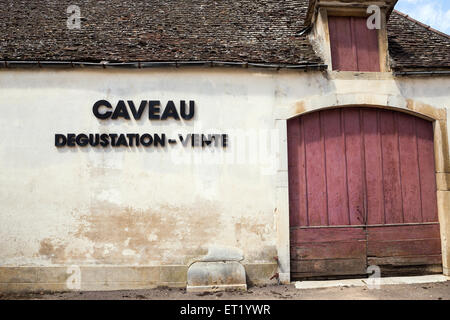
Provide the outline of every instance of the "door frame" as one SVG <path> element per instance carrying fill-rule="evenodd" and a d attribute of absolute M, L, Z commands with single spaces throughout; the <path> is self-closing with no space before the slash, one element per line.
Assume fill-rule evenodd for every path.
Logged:
<path fill-rule="evenodd" d="M 400 96 L 394 98 L 383 100 L 394 102 L 389 105 L 375 105 L 363 99 L 359 95 L 347 94 L 345 101 L 352 101 L 356 103 L 342 104 L 322 104 L 305 100 L 296 103 L 297 108 L 286 110 L 276 115 L 275 123 L 280 139 L 280 158 L 275 188 L 276 200 L 277 242 L 279 273 L 279 279 L 281 283 L 290 283 L 290 254 L 289 209 L 289 191 L 287 141 L 287 120 L 296 117 L 312 112 L 333 108 L 362 107 L 388 109 L 410 114 L 433 122 L 436 181 L 437 185 L 437 203 L 441 237 L 443 274 L 450 275 L 450 183 L 447 182 L 450 176 L 449 144 L 446 109 L 432 106 L 412 100 L 406 100 Z M 330 101 L 329 97 L 323 96 L 321 100 L 325 102 Z M 309 104 L 313 104 L 308 109 L 304 106 Z M 343 99 L 334 98 L 336 102 Z"/>

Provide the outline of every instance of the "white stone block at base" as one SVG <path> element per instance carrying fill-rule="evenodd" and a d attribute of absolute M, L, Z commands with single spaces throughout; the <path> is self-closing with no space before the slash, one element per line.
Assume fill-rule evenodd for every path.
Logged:
<path fill-rule="evenodd" d="M 448 277 L 444 275 L 428 275 L 424 276 L 418 276 L 398 277 L 394 277 L 380 278 L 375 280 L 381 285 L 387 285 L 410 284 L 433 283 L 439 282 L 443 282 L 448 281 Z M 362 280 L 369 285 L 368 280 L 370 279 L 364 279 Z"/>
<path fill-rule="evenodd" d="M 415 284 L 445 282 L 450 280 L 450 278 L 444 275 L 428 275 L 424 276 L 395 277 L 379 278 L 373 278 L 336 280 L 316 281 L 299 281 L 295 282 L 295 288 L 300 289 L 314 289 L 321 288 L 342 287 L 365 286 L 388 285 Z"/>
<path fill-rule="evenodd" d="M 233 284 L 231 285 L 221 285 L 201 286 L 187 286 L 187 292 L 210 292 L 229 291 L 246 291 L 247 289 L 247 285 L 245 284 Z"/>
<path fill-rule="evenodd" d="M 299 281 L 295 282 L 295 287 L 298 289 L 313 289 L 318 288 L 339 287 L 344 287 L 349 286 L 347 287 L 356 286 L 363 286 L 367 285 L 361 280 L 363 279 L 346 279 L 342 280 L 337 280 L 315 281 Z"/>

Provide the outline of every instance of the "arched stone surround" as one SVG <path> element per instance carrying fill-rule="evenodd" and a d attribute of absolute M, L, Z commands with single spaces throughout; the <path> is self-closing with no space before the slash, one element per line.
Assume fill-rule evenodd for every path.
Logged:
<path fill-rule="evenodd" d="M 289 224 L 289 208 L 287 158 L 287 134 L 286 125 L 287 119 L 328 108 L 341 108 L 355 106 L 359 106 L 390 109 L 411 114 L 432 121 L 434 130 L 435 161 L 437 188 L 438 209 L 441 232 L 443 268 L 444 274 L 449 275 L 450 259 L 450 169 L 447 109 L 442 106 L 429 105 L 420 101 L 406 98 L 399 94 L 381 93 L 370 93 L 353 92 L 349 93 L 333 93 L 309 96 L 294 102 L 288 106 L 279 108 L 276 113 L 276 121 L 281 143 L 280 152 L 281 163 L 278 172 L 277 186 L 278 230 L 278 244 L 280 275 L 280 281 L 287 284 L 290 280 Z"/>

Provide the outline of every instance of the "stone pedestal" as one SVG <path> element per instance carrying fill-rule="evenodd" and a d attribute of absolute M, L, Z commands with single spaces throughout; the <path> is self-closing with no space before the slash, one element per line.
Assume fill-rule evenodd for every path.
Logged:
<path fill-rule="evenodd" d="M 243 260 L 243 256 L 242 251 L 236 248 L 211 246 L 208 251 L 208 254 L 198 261 L 190 265 L 187 274 L 187 292 L 193 292 L 237 290 L 247 290 L 245 267 L 239 261 Z"/>
<path fill-rule="evenodd" d="M 239 262 L 233 261 L 227 262 L 197 262 L 191 265 L 188 270 L 187 277 L 188 282 L 187 287 L 188 292 L 220 291 L 233 290 L 247 290 L 246 278 L 245 273 L 245 268 Z"/>

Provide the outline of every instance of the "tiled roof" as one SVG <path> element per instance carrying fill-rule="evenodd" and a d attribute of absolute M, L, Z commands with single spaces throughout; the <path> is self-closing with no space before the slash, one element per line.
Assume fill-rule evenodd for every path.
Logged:
<path fill-rule="evenodd" d="M 388 25 L 388 32 L 389 50 L 392 60 L 392 67 L 395 69 L 418 68 L 450 68 L 450 36 L 435 30 L 395 10 L 390 18 Z"/>
<path fill-rule="evenodd" d="M 316 56 L 307 38 L 299 33 L 304 27 L 303 22 L 307 4 L 302 0 L 241 0 L 237 1 L 227 0 L 149 0 L 145 1 L 131 0 L 111 0 L 105 1 L 83 0 L 75 1 L 80 8 L 82 18 L 80 30 L 69 30 L 66 26 L 67 15 L 66 10 L 74 1 L 48 0 L 15 0 L 7 1 L 0 13 L 0 60 L 39 60 L 100 61 L 104 60 L 112 62 L 137 61 L 221 61 L 296 64 L 314 64 L 321 63 L 321 59 Z"/>
<path fill-rule="evenodd" d="M 190 62 L 195 61 L 244 62 L 268 64 L 316 65 L 324 63 L 315 53 L 305 34 L 300 32 L 305 28 L 304 23 L 309 0 L 146 0 L 110 0 L 106 1 L 84 0 L 75 1 L 81 11 L 81 29 L 67 29 L 66 22 L 69 15 L 66 11 L 68 6 L 75 3 L 71 0 L 0 0 L 0 60 L 11 61 L 132 62 L 140 61 L 153 62 Z M 429 30 L 394 12 L 389 23 L 389 41 L 390 53 L 396 67 L 450 67 L 448 51 L 450 43 L 449 38 Z"/>

